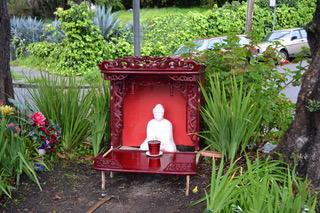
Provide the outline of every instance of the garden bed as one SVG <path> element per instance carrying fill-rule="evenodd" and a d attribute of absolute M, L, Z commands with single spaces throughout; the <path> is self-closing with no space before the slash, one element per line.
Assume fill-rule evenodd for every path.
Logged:
<path fill-rule="evenodd" d="M 151 212 L 156 213 L 169 212 L 201 212 L 205 207 L 205 203 L 189 208 L 189 204 L 203 196 L 205 187 L 209 184 L 210 179 L 211 167 L 203 161 L 199 166 L 198 176 L 191 177 L 191 191 L 189 196 L 185 196 L 185 176 L 137 174 L 117 173 L 116 172 L 113 179 L 107 178 L 106 190 L 107 194 L 111 199 L 98 208 L 96 212 Z M 85 212 L 101 199 L 100 194 L 100 188 L 101 180 L 100 173 L 91 169 L 91 163 L 73 163 L 61 161 L 50 171 L 41 173 L 39 177 L 43 190 L 41 193 L 35 184 L 28 180 L 24 179 L 18 189 L 13 195 L 13 199 L 2 198 L 1 202 L 0 212 Z M 198 192 L 193 192 L 192 191 L 197 186 Z"/>

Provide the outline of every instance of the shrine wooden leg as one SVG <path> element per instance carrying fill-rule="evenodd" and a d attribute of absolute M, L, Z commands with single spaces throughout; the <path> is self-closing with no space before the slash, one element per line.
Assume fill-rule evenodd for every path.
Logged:
<path fill-rule="evenodd" d="M 190 175 L 187 175 L 186 178 L 186 190 L 185 195 L 188 196 L 189 194 L 190 180 Z"/>
<path fill-rule="evenodd" d="M 106 184 L 105 172 L 103 171 L 101 171 L 101 176 L 102 180 L 101 191 L 102 189 L 101 194 L 101 196 L 104 197 L 106 196 L 105 186 Z"/>
<path fill-rule="evenodd" d="M 110 172 L 110 178 L 113 178 L 114 177 L 114 173 L 112 172 Z"/>

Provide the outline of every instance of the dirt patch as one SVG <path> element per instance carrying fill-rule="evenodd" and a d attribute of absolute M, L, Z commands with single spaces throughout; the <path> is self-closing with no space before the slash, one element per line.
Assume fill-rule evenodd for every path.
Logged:
<path fill-rule="evenodd" d="M 210 177 L 210 167 L 203 160 L 198 167 L 198 175 L 191 177 L 190 187 L 191 191 L 189 197 L 185 196 L 185 176 L 165 175 L 116 173 L 113 178 L 107 177 L 106 189 L 107 195 L 111 198 L 99 208 L 95 212 L 139 213 L 144 212 L 160 213 L 189 212 L 202 212 L 205 207 L 205 203 L 190 207 L 190 203 L 200 198 L 204 195 L 204 190 L 208 184 Z M 52 171 L 43 172 L 39 176 L 43 190 L 41 192 L 35 184 L 27 180 L 23 180 L 18 189 L 11 200 L 2 198 L 1 203 L 0 212 L 34 212 L 38 213 L 47 212 L 85 212 L 101 198 L 101 179 L 100 172 L 91 169 L 91 163 L 72 163 L 62 161 L 56 165 Z M 198 192 L 193 194 L 192 190 L 197 186 Z"/>

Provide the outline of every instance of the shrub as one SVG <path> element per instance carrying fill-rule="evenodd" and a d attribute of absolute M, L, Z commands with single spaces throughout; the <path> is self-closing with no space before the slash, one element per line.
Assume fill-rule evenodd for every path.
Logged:
<path fill-rule="evenodd" d="M 122 36 L 118 37 L 112 37 L 109 42 L 108 40 L 108 45 L 111 57 L 111 58 L 115 59 L 116 58 L 120 58 L 130 56 L 134 55 L 133 54 L 133 44 L 127 41 L 129 40 L 124 37 L 125 36 Z M 144 50 L 145 49 L 142 49 L 142 53 Z"/>
<path fill-rule="evenodd" d="M 50 56 L 57 61 L 57 67 L 56 72 L 65 75 L 81 75 L 91 69 L 95 69 L 97 65 L 102 59 L 110 57 L 108 53 L 107 44 L 100 32 L 97 26 L 93 25 L 93 13 L 89 9 L 88 5 L 84 2 L 79 5 L 72 4 L 70 9 L 66 10 L 59 8 L 56 13 L 61 24 L 61 27 L 65 34 L 65 36 L 61 43 Z"/>
<path fill-rule="evenodd" d="M 244 30 L 246 14 L 246 7 L 241 5 L 240 6 L 234 7 L 226 7 L 220 8 L 214 7 L 211 13 L 208 14 L 207 19 L 208 24 L 207 33 L 210 36 L 215 36 L 229 34 L 239 34 L 243 32 Z"/>
<path fill-rule="evenodd" d="M 119 10 L 123 10 L 125 9 L 124 6 L 121 1 L 117 0 L 94 0 L 93 2 L 96 4 L 103 6 L 110 7 L 117 11 Z"/>
<path fill-rule="evenodd" d="M 62 41 L 64 37 L 64 33 L 61 28 L 61 23 L 59 21 L 55 20 L 48 24 L 46 24 L 44 25 L 45 41 L 53 43 L 58 43 Z"/>
<path fill-rule="evenodd" d="M 233 38 L 230 38 L 227 44 L 224 44 L 217 46 L 212 50 L 207 52 L 206 57 L 206 75 L 209 80 L 209 76 L 214 76 L 218 73 L 219 79 L 225 85 L 225 89 L 227 93 L 227 97 L 231 96 L 230 92 L 232 91 L 232 81 L 230 81 L 230 77 L 234 77 L 237 81 L 243 81 L 243 85 L 246 90 L 250 89 L 252 92 L 251 96 L 258 107 L 264 111 L 260 127 L 260 140 L 275 140 L 273 133 L 275 130 L 278 132 L 277 137 L 281 136 L 292 120 L 294 107 L 283 94 L 279 93 L 283 90 L 286 79 L 287 72 L 281 73 L 275 69 L 275 61 L 269 56 L 263 57 L 256 59 L 252 57 L 246 48 L 241 48 L 236 43 L 232 42 Z M 274 52 L 270 52 L 271 56 L 276 54 Z M 220 51 L 222 47 L 225 51 Z M 211 91 L 206 89 L 207 93 Z M 247 58 L 251 58 L 250 62 Z"/>
<path fill-rule="evenodd" d="M 50 56 L 51 52 L 54 50 L 57 45 L 53 43 L 50 43 L 45 41 L 43 42 L 39 42 L 30 44 L 27 48 L 28 52 L 32 55 L 40 58 L 45 59 Z"/>
<path fill-rule="evenodd" d="M 164 17 L 156 18 L 148 22 L 145 26 L 143 30 L 144 34 L 143 33 L 142 51 L 151 55 L 169 55 L 183 43 L 192 39 L 200 37 L 206 37 L 207 33 L 206 29 L 208 26 L 205 15 L 189 13 L 184 15 L 169 15 Z M 145 52 L 144 47 L 146 50 Z"/>

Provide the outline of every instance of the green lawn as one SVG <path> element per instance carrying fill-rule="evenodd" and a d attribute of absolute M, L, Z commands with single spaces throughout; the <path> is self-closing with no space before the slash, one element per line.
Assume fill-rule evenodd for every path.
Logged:
<path fill-rule="evenodd" d="M 39 58 L 31 55 L 30 56 L 17 58 L 16 60 L 10 62 L 10 65 L 13 66 L 17 66 L 22 67 L 29 68 L 41 71 L 46 71 L 45 66 L 45 62 Z"/>
<path fill-rule="evenodd" d="M 143 22 L 147 20 L 149 20 L 155 17 L 159 17 L 172 14 L 184 14 L 188 12 L 199 13 L 203 13 L 208 11 L 211 9 L 205 8 L 194 7 L 192 8 L 183 8 L 170 7 L 166 8 L 155 8 L 141 9 L 140 12 L 140 16 L 141 22 Z M 124 24 L 132 21 L 133 13 L 130 11 L 123 11 L 125 10 L 117 12 L 120 19 Z"/>

